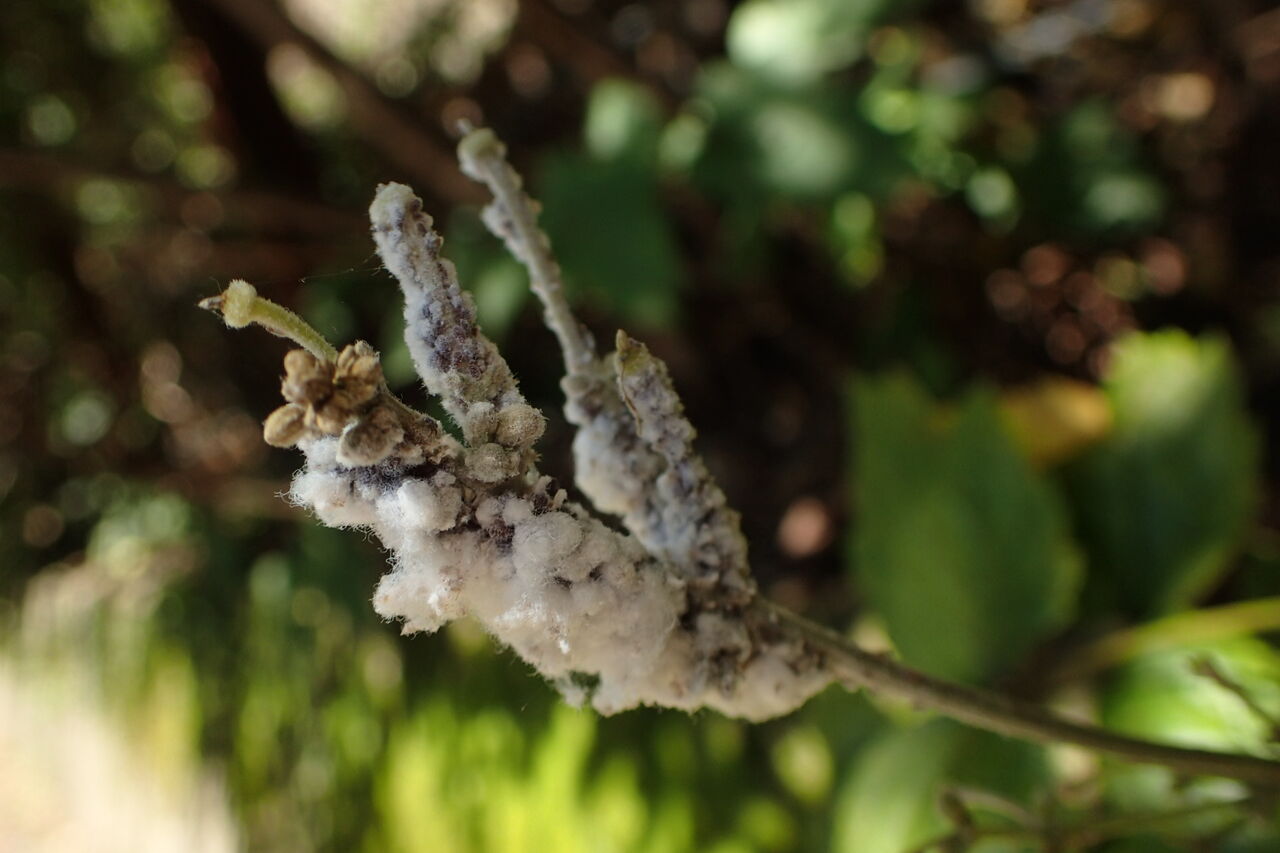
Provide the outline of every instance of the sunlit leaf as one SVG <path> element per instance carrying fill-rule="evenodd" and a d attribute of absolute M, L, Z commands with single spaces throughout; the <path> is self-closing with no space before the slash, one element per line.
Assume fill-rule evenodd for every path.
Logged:
<path fill-rule="evenodd" d="M 1261 714 L 1268 714 L 1280 720 L 1280 654 L 1264 641 L 1248 636 L 1225 641 L 1197 645 L 1150 654 L 1122 668 L 1108 681 L 1102 703 L 1103 722 L 1115 729 L 1166 742 L 1230 751 L 1270 755 L 1280 744 L 1271 743 L 1272 728 Z M 1239 694 L 1199 669 L 1204 664 L 1239 688 L 1260 707 L 1253 710 Z"/>
<path fill-rule="evenodd" d="M 1276 758 L 1280 753 L 1275 723 L 1280 717 L 1280 653 L 1259 638 L 1240 637 L 1229 640 L 1190 644 L 1145 655 L 1123 666 L 1104 682 L 1100 697 L 1100 721 L 1107 727 L 1142 738 L 1184 746 Z M 1190 780 L 1163 767 L 1109 763 L 1105 777 L 1107 799 L 1115 808 L 1128 812 L 1171 811 L 1171 804 L 1231 803 L 1240 800 L 1240 785 L 1232 780 L 1209 778 Z M 1239 823 L 1240 810 L 1224 807 L 1193 815 L 1163 829 L 1188 838 L 1221 832 Z M 1232 845 L 1223 841 L 1213 849 L 1251 850 L 1250 841 L 1266 826 L 1255 823 L 1250 831 L 1234 833 Z"/>
<path fill-rule="evenodd" d="M 671 228 L 659 202 L 654 175 L 625 161 L 602 161 L 583 156 L 563 153 L 548 158 L 542 169 L 538 192 L 544 204 L 543 222 L 562 265 L 567 282 L 576 298 L 599 305 L 632 326 L 665 327 L 676 317 L 681 270 Z"/>
<path fill-rule="evenodd" d="M 739 66 L 755 71 L 776 81 L 793 85 L 812 82 L 826 73 L 844 66 L 862 54 L 867 33 L 874 21 L 895 5 L 884 0 L 750 0 L 739 5 L 730 19 L 726 35 L 728 56 Z"/>
<path fill-rule="evenodd" d="M 656 153 L 661 129 L 660 109 L 652 94 L 637 84 L 617 79 L 609 79 L 596 84 L 592 90 L 584 123 L 584 137 L 588 151 L 601 160 L 628 158 L 641 163 L 651 162 Z"/>

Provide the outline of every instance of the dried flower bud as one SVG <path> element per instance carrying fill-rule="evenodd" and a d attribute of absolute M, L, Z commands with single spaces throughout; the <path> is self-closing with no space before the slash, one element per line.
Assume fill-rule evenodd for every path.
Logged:
<path fill-rule="evenodd" d="M 287 401 L 308 406 L 312 406 L 327 399 L 332 393 L 332 368 L 305 350 L 297 349 L 286 354 L 284 362 L 285 376 L 282 381 L 281 392 Z"/>
<path fill-rule="evenodd" d="M 371 366 L 376 368 L 378 359 L 378 353 L 368 342 L 360 340 L 345 347 L 338 356 L 335 369 L 339 373 L 359 371 L 356 365 L 364 363 L 366 371 Z"/>
<path fill-rule="evenodd" d="M 378 353 L 366 342 L 360 341 L 347 347 L 339 354 L 334 371 L 335 397 L 341 398 L 343 407 L 355 409 L 371 401 L 377 393 L 383 379 Z"/>
<path fill-rule="evenodd" d="M 527 404 L 517 403 L 503 408 L 498 416 L 495 436 L 498 443 L 511 448 L 528 447 L 540 438 L 545 428 L 545 419 L 541 412 Z"/>
<path fill-rule="evenodd" d="M 403 439 L 405 434 L 395 413 L 386 406 L 377 406 L 343 433 L 337 449 L 337 462 L 350 467 L 361 467 L 375 465 L 386 459 Z"/>
<path fill-rule="evenodd" d="M 362 341 L 348 346 L 340 354 L 333 369 L 332 392 L 325 400 L 312 400 L 315 423 L 320 430 L 329 434 L 340 434 L 351 421 L 359 417 L 365 407 L 376 397 L 382 382 L 382 373 L 377 354 L 370 345 Z"/>
<path fill-rule="evenodd" d="M 274 447 L 292 447 L 306 434 L 305 418 L 307 413 L 304 407 L 295 403 L 288 403 L 272 412 L 264 422 L 263 435 L 265 442 Z"/>
<path fill-rule="evenodd" d="M 515 468 L 510 452 L 499 444 L 488 443 L 469 450 L 466 459 L 467 472 L 476 480 L 483 483 L 498 483 L 513 475 Z"/>
<path fill-rule="evenodd" d="M 382 385 L 383 377 L 377 353 L 364 341 L 345 348 L 334 363 L 325 362 L 304 350 L 292 350 L 285 358 L 285 376 L 280 390 L 287 401 L 305 406 L 307 415 L 306 425 L 328 435 L 339 435 L 377 396 Z"/>
<path fill-rule="evenodd" d="M 494 404 L 488 401 L 472 402 L 459 422 L 468 441 L 472 443 L 481 443 L 492 437 L 497 423 L 497 416 Z"/>
<path fill-rule="evenodd" d="M 341 435 L 352 419 L 350 410 L 335 406 L 323 405 L 309 410 L 309 425 L 315 429 L 327 435 Z"/>

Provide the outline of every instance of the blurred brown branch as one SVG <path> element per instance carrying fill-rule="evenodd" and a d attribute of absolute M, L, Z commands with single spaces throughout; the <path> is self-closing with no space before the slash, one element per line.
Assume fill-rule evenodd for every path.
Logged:
<path fill-rule="evenodd" d="M 190 200 L 203 196 L 212 196 L 232 210 L 236 216 L 260 230 L 289 231 L 315 236 L 328 237 L 336 233 L 348 234 L 361 229 L 362 217 L 336 208 L 275 192 L 249 188 L 231 188 L 208 191 L 190 190 L 165 177 L 117 169 L 103 168 L 48 154 L 16 149 L 0 148 L 0 186 L 43 192 L 86 180 L 103 179 L 139 185 L 154 193 L 163 206 L 177 210 Z"/>
<path fill-rule="evenodd" d="M 289 19 L 273 0 L 208 0 L 266 49 L 285 44 L 294 44 L 333 76 L 345 92 L 354 128 L 364 140 L 415 181 L 426 187 L 441 200 L 451 203 L 480 201 L 481 196 L 458 170 L 451 151 L 403 113 L 402 109 L 379 92 L 373 84 Z"/>

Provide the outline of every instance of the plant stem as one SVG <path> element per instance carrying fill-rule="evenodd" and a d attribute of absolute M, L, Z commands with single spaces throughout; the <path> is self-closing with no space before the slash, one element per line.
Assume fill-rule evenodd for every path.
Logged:
<path fill-rule="evenodd" d="M 909 853 L 924 853 L 937 849 L 946 850 L 948 844 L 957 841 L 971 844 L 979 840 L 1005 840 L 1019 842 L 1039 843 L 1045 850 L 1079 850 L 1110 840 L 1141 833 L 1160 832 L 1162 828 L 1176 827 L 1184 821 L 1223 811 L 1246 809 L 1253 803 L 1253 798 L 1195 804 L 1175 810 L 1114 815 L 1067 825 L 1052 825 L 1029 821 L 1009 827 L 966 827 L 935 837 L 912 849 Z"/>
<path fill-rule="evenodd" d="M 1272 787 L 1280 787 L 1280 763 L 1256 757 L 1172 746 L 1120 735 L 1092 725 L 1070 721 L 1039 706 L 935 678 L 878 655 L 863 650 L 839 634 L 759 597 L 753 604 L 755 617 L 801 639 L 823 655 L 838 680 L 851 690 L 866 689 L 877 694 L 907 702 L 920 709 L 934 711 L 971 726 L 1018 739 L 1044 743 L 1066 743 L 1140 763 L 1159 765 L 1187 774 L 1221 776 Z"/>
<path fill-rule="evenodd" d="M 338 354 L 334 346 L 297 314 L 282 306 L 258 295 L 255 288 L 242 280 L 235 280 L 219 295 L 201 300 L 198 307 L 220 314 L 226 324 L 233 328 L 240 328 L 251 324 L 260 326 L 270 332 L 300 345 L 322 361 L 332 363 L 336 361 Z"/>
<path fill-rule="evenodd" d="M 1108 840 L 1138 833 L 1157 832 L 1177 827 L 1185 821 L 1223 811 L 1247 809 L 1255 801 L 1250 796 L 1241 799 L 1201 803 L 1163 812 L 1141 812 L 1117 815 L 1071 826 L 1050 828 L 1056 838 L 1068 849 L 1079 849 L 1092 846 Z"/>
<path fill-rule="evenodd" d="M 531 288 L 543 304 L 545 321 L 559 341 L 568 375 L 579 374 L 595 361 L 594 347 L 571 311 L 564 293 L 561 271 L 552 254 L 548 237 L 538 226 L 536 205 L 523 190 L 521 176 L 507 163 L 505 147 L 490 129 L 480 128 L 468 132 L 459 145 L 459 159 L 465 174 L 485 184 L 494 197 L 493 213 L 486 217 L 486 225 L 506 241 L 509 249 L 528 269 Z"/>

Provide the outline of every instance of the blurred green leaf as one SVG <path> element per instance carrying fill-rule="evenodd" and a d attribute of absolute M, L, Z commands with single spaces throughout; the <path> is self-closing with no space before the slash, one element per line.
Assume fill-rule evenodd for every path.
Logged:
<path fill-rule="evenodd" d="M 812 726 L 795 726 L 773 745 L 772 756 L 775 771 L 782 783 L 792 795 L 803 802 L 814 804 L 820 803 L 828 796 L 833 777 L 834 761 L 829 744 L 819 728 Z"/>
<path fill-rule="evenodd" d="M 1280 712 L 1280 653 L 1258 638 L 1242 637 L 1150 653 L 1126 665 L 1107 679 L 1100 694 L 1100 722 L 1108 728 L 1159 742 L 1275 758 L 1278 753 L 1272 722 Z M 1162 822 L 1161 835 L 1183 841 L 1191 849 L 1195 838 L 1214 837 L 1213 850 L 1273 850 L 1277 824 L 1241 823 L 1242 810 L 1231 806 L 1241 798 L 1241 787 L 1234 781 L 1209 777 L 1190 780 L 1163 767 L 1108 762 L 1104 766 L 1105 797 L 1112 807 L 1123 813 L 1175 813 L 1187 806 L 1194 811 L 1182 819 Z M 1167 849 L 1163 847 L 1139 847 L 1140 838 L 1121 850 Z M 1207 662 L 1213 674 L 1205 675 L 1201 661 Z M 1195 809 L 1216 803 L 1224 804 L 1217 809 Z"/>
<path fill-rule="evenodd" d="M 609 79 L 596 84 L 591 91 L 584 123 L 584 136 L 587 150 L 601 161 L 623 158 L 639 163 L 651 163 L 656 155 L 661 131 L 661 116 L 660 107 L 650 92 L 635 83 L 616 79 Z"/>
<path fill-rule="evenodd" d="M 949 828 L 937 808 L 938 795 L 947 787 L 973 787 L 1025 803 L 1050 777 L 1040 748 L 970 729 L 945 720 L 936 720 L 914 729 L 889 731 L 862 751 L 837 799 L 833 850 L 843 853 L 901 853 L 945 832 Z M 1015 845 L 987 843 L 972 849 L 990 852 L 1029 849 Z"/>
<path fill-rule="evenodd" d="M 771 194 L 804 201 L 828 200 L 847 190 L 856 190 L 881 199 L 910 172 L 902 142 L 869 122 L 851 103 L 847 92 L 839 87 L 823 85 L 796 90 L 780 87 L 765 78 L 746 73 L 726 63 L 709 63 L 698 77 L 698 92 L 714 110 L 715 121 L 708 129 L 701 155 L 695 162 L 693 179 L 715 197 L 759 206 Z"/>
<path fill-rule="evenodd" d="M 548 157 L 543 165 L 538 191 L 545 210 L 541 219 L 564 269 L 565 278 L 576 299 L 595 302 L 631 326 L 666 327 L 676 320 L 681 271 L 673 234 L 658 198 L 656 180 L 649 168 L 636 166 L 626 160 L 602 161 L 590 157 L 563 152 Z"/>
<path fill-rule="evenodd" d="M 884 618 L 892 640 L 907 662 L 938 675 L 980 681 L 1006 669 L 1069 616 L 1080 564 L 1068 535 L 1065 513 L 1049 484 L 1032 471 L 1002 427 L 994 396 L 984 391 L 971 392 L 952 411 L 935 404 L 915 382 L 902 374 L 859 380 L 854 389 L 855 456 L 854 485 L 859 514 L 852 545 L 857 576 L 872 608 Z"/>
<path fill-rule="evenodd" d="M 1134 136 L 1115 119 L 1113 105 L 1095 99 L 1076 106 L 1046 131 L 1035 156 L 1016 175 L 1028 206 L 1048 225 L 1060 230 L 1064 227 L 1093 235 L 1122 235 L 1151 229 L 1163 218 L 1166 196 L 1157 176 L 1152 173 Z"/>
<path fill-rule="evenodd" d="M 1257 822 L 1253 825 L 1245 825 L 1222 842 L 1218 853 L 1271 853 L 1280 848 L 1280 821 L 1272 820 L 1270 826 Z"/>
<path fill-rule="evenodd" d="M 159 50 L 169 32 L 169 6 L 159 0 L 92 0 L 88 4 L 88 34 L 95 47 L 105 52 L 136 60 Z"/>
<path fill-rule="evenodd" d="M 1019 200 L 1017 188 L 1008 173 L 997 167 L 987 167 L 976 171 L 969 179 L 965 189 L 966 199 L 974 212 L 985 219 L 1011 223 L 1016 220 Z"/>
<path fill-rule="evenodd" d="M 1213 678 L 1197 672 L 1196 661 L 1204 658 L 1219 673 L 1241 688 L 1264 712 L 1280 719 L 1280 653 L 1258 638 L 1242 637 L 1149 654 L 1120 669 L 1107 683 L 1101 707 L 1103 723 L 1109 727 L 1159 741 L 1227 751 L 1274 755 L 1277 744 L 1270 743 L 1271 726 L 1239 696 Z"/>
<path fill-rule="evenodd" d="M 1185 848 L 1176 846 L 1169 842 L 1152 835 L 1138 835 L 1124 839 L 1107 844 L 1101 848 L 1102 853 L 1185 853 Z"/>
<path fill-rule="evenodd" d="M 862 287 L 878 276 L 883 268 L 884 250 L 874 204 L 866 195 L 859 193 L 847 193 L 836 200 L 832 208 L 827 227 L 829 244 L 845 280 L 855 287 Z"/>
<path fill-rule="evenodd" d="M 660 200 L 656 167 L 663 130 L 659 106 L 652 95 L 636 84 L 620 80 L 606 80 L 593 87 L 584 123 L 585 154 L 556 152 L 542 162 L 538 195 L 543 204 L 542 224 L 550 237 L 574 300 L 593 302 L 627 324 L 666 328 L 678 314 L 678 291 L 682 274 L 677 247 Z"/>
<path fill-rule="evenodd" d="M 1092 579 L 1106 598 L 1114 597 L 1129 611 L 1148 614 L 1183 608 L 1216 582 L 1227 567 L 1252 516 L 1257 492 L 1258 438 L 1244 408 L 1243 392 L 1226 340 L 1212 336 L 1195 339 L 1181 331 L 1171 330 L 1150 334 L 1134 334 L 1116 345 L 1104 384 L 1114 410 L 1114 427 L 1109 437 L 1068 470 L 1068 482 L 1083 543 L 1090 555 Z"/>

